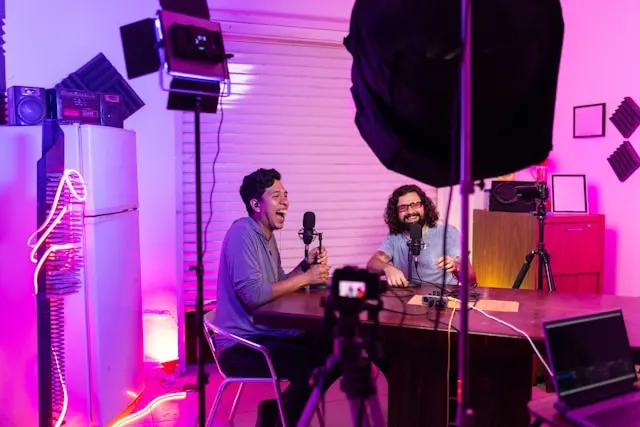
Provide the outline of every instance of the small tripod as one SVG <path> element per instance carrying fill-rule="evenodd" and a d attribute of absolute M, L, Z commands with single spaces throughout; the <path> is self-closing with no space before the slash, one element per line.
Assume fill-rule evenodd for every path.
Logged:
<path fill-rule="evenodd" d="M 336 325 L 338 332 L 334 342 L 334 352 L 328 359 L 324 367 L 314 373 L 314 388 L 303 413 L 296 427 L 308 427 L 314 414 L 318 409 L 323 393 L 324 374 L 334 371 L 340 365 L 342 375 L 341 390 L 346 394 L 349 404 L 352 420 L 354 427 L 382 427 L 386 425 L 377 394 L 377 390 L 373 379 L 371 361 L 364 354 L 363 340 L 356 333 L 359 322 L 359 310 L 347 310 L 342 314 Z M 381 302 L 377 306 L 366 304 L 365 308 L 369 313 L 369 320 L 373 321 L 375 326 L 378 321 L 378 314 L 382 307 Z M 327 313 L 332 312 L 331 307 L 327 306 Z M 327 305 L 332 304 L 328 300 Z"/>
<path fill-rule="evenodd" d="M 513 285 L 513 289 L 519 289 L 530 267 L 533 258 L 537 255 L 538 261 L 537 290 L 541 291 L 543 288 L 543 270 L 546 275 L 549 294 L 555 291 L 555 286 L 550 263 L 550 257 L 545 247 L 544 240 L 544 230 L 547 211 L 544 203 L 545 199 L 538 199 L 536 211 L 534 214 L 538 220 L 538 239 L 537 248 L 526 255 L 524 264 L 523 264 Z"/>

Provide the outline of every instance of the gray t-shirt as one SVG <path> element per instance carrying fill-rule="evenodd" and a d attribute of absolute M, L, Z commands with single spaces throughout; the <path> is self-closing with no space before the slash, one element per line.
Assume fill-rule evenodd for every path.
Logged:
<path fill-rule="evenodd" d="M 416 271 L 412 261 L 412 279 L 416 281 L 420 279 L 425 282 L 442 283 L 443 271 L 436 266 L 436 262 L 439 257 L 443 256 L 444 231 L 445 229 L 444 225 L 438 225 L 432 228 L 427 228 L 423 236 L 423 240 L 424 244 L 418 258 L 418 271 Z M 387 254 L 391 259 L 395 267 L 402 271 L 407 279 L 409 278 L 408 261 L 409 248 L 408 244 L 410 241 L 408 234 L 389 234 L 383 241 L 379 250 Z M 460 256 L 460 233 L 453 225 L 447 225 L 446 240 L 446 255 L 454 258 Z M 457 279 L 450 273 L 446 273 L 445 283 L 449 284 L 453 284 L 457 283 Z"/>
<path fill-rule="evenodd" d="M 274 329 L 254 324 L 252 315 L 255 310 L 273 299 L 272 284 L 286 278 L 282 265 L 275 237 L 267 239 L 258 223 L 249 216 L 237 220 L 231 225 L 223 241 L 219 265 L 215 325 L 230 333 L 250 340 L 257 335 L 290 336 L 301 332 L 292 330 Z M 222 351 L 232 345 L 233 341 L 216 336 L 215 339 L 217 351 Z"/>

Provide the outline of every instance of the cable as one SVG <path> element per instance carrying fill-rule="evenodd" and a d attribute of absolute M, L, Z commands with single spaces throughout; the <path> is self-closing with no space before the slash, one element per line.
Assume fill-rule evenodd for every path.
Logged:
<path fill-rule="evenodd" d="M 55 242 L 56 236 L 52 236 L 53 242 L 48 240 L 57 226 L 61 224 L 67 214 L 71 217 L 75 203 L 82 203 L 86 201 L 87 195 L 86 185 L 81 174 L 76 169 L 65 169 L 56 190 L 51 206 L 43 224 L 32 233 L 27 240 L 27 245 L 32 248 L 30 255 L 30 261 L 36 264 L 33 276 L 33 285 L 36 296 L 39 292 L 38 277 L 47 260 L 54 259 L 56 251 L 73 251 L 67 255 L 71 259 L 75 257 L 74 252 L 81 244 L 72 242 L 61 244 Z M 62 407 L 55 423 L 55 427 L 59 427 L 64 423 L 69 401 L 67 388 L 63 373 L 63 365 L 52 344 L 51 349 L 62 394 Z M 65 205 L 61 200 L 66 186 L 69 198 Z M 50 243 L 42 255 L 38 260 L 38 252 L 41 247 Z M 74 177 L 77 182 L 78 190 L 74 185 Z M 42 233 L 39 238 L 38 233 Z"/>
<path fill-rule="evenodd" d="M 208 230 L 211 224 L 213 217 L 213 200 L 216 184 L 216 179 L 215 168 L 220 152 L 221 129 L 224 121 L 223 97 L 220 95 L 219 100 L 220 119 L 217 131 L 216 146 L 216 153 L 211 167 L 212 169 L 212 185 L 209 196 L 209 216 L 205 226 L 203 240 L 203 258 L 207 251 L 208 241 Z M 224 83 L 223 83 L 220 90 L 221 95 L 224 90 Z"/>
<path fill-rule="evenodd" d="M 551 370 L 527 333 L 510 324 L 507 322 L 500 319 L 489 314 L 483 310 L 478 308 L 473 305 L 469 305 L 469 308 L 478 312 L 488 318 L 507 327 L 524 336 L 528 341 L 541 362 L 551 377 L 553 378 L 554 376 Z M 457 302 L 459 307 L 461 302 L 458 298 L 449 297 L 449 300 Z"/>
<path fill-rule="evenodd" d="M 449 427 L 450 415 L 450 384 L 451 362 L 450 364 L 451 356 L 451 335 L 452 325 L 456 309 L 455 305 L 452 310 L 448 324 L 447 335 L 447 363 L 446 386 L 446 422 L 445 426 Z"/>

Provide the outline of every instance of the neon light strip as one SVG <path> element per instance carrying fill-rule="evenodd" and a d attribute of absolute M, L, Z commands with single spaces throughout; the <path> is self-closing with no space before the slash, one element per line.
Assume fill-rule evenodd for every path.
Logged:
<path fill-rule="evenodd" d="M 51 254 L 57 251 L 76 248 L 78 245 L 73 243 L 61 244 L 55 244 L 48 248 L 39 261 L 37 255 L 40 248 L 45 242 L 47 238 L 55 228 L 63 219 L 66 214 L 71 212 L 73 208 L 72 203 L 62 207 L 59 214 L 54 218 L 65 184 L 70 192 L 71 196 L 80 202 L 86 201 L 87 193 L 84 179 L 78 171 L 73 169 L 68 169 L 64 171 L 63 176 L 60 181 L 50 210 L 44 223 L 28 237 L 27 245 L 32 248 L 30 255 L 31 262 L 36 263 L 36 268 L 34 272 L 34 288 L 36 295 L 38 292 L 38 283 L 37 279 L 40 271 Z M 76 177 L 82 190 L 81 192 L 76 191 L 72 181 L 73 174 Z M 40 232 L 43 232 L 41 237 L 34 243 L 32 242 Z"/>
<path fill-rule="evenodd" d="M 177 392 L 173 393 L 168 393 L 164 395 L 158 397 L 152 400 L 145 408 L 122 419 L 113 424 L 112 427 L 121 427 L 138 420 L 150 414 L 153 409 L 160 404 L 168 401 L 177 400 L 181 400 L 186 398 L 187 394 L 186 392 Z"/>
<path fill-rule="evenodd" d="M 55 423 L 54 427 L 59 427 L 63 424 L 66 413 L 68 409 L 68 394 L 66 384 L 63 377 L 61 367 L 57 355 L 53 347 L 51 349 L 53 354 L 56 365 L 57 370 L 59 379 L 63 390 L 63 405 L 59 416 Z"/>
<path fill-rule="evenodd" d="M 66 214 L 71 212 L 74 206 L 70 203 L 62 208 L 59 214 L 53 219 L 59 203 L 65 185 L 67 186 L 72 197 L 81 202 L 85 202 L 87 193 L 84 179 L 77 170 L 69 169 L 64 171 L 63 175 L 58 185 L 51 208 L 44 223 L 35 231 L 30 235 L 27 241 L 27 245 L 32 248 L 30 255 L 30 261 L 36 264 L 33 279 L 35 294 L 38 294 L 38 275 L 50 255 L 56 251 L 73 249 L 79 245 L 72 243 L 53 245 L 46 250 L 40 260 L 38 260 L 37 254 L 41 246 L 45 243 L 47 238 L 55 228 L 63 219 Z M 63 405 L 59 416 L 56 421 L 54 427 L 59 427 L 63 424 L 68 408 L 68 392 L 58 357 L 53 347 L 51 348 L 63 394 Z M 75 188 L 72 181 L 72 174 L 76 177 L 82 190 L 80 194 Z M 34 239 L 40 232 L 43 232 L 41 237 L 34 243 L 32 243 Z"/>

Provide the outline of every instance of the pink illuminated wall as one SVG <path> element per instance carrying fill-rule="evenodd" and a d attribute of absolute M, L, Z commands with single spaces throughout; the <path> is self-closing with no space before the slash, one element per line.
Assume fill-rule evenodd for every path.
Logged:
<path fill-rule="evenodd" d="M 640 2 L 629 0 L 617 0 L 613 2 L 604 2 L 596 0 L 563 0 L 562 4 L 565 22 L 565 36 L 558 88 L 554 129 L 554 149 L 550 157 L 550 173 L 587 174 L 589 206 L 591 213 L 603 213 L 606 217 L 605 256 L 605 293 L 640 296 L 640 270 L 634 267 L 637 263 L 637 243 L 640 236 L 640 227 L 635 200 L 640 190 L 640 172 L 634 175 L 624 183 L 618 182 L 606 159 L 624 139 L 608 119 L 623 98 L 628 95 L 640 103 L 640 62 L 636 51 L 637 27 L 640 17 Z M 606 136 L 601 138 L 573 139 L 573 106 L 607 102 Z M 458 191 L 454 189 L 452 208 L 452 222 L 458 226 L 460 213 Z M 483 208 L 483 196 L 477 192 L 472 199 L 472 207 L 478 209 Z M 530 169 L 516 173 L 516 179 L 532 180 Z M 640 151 L 640 131 L 630 138 L 636 149 Z M 439 191 L 439 206 L 445 206 L 448 191 Z"/>
<path fill-rule="evenodd" d="M 554 135 L 554 150 L 551 157 L 555 173 L 586 174 L 588 186 L 590 212 L 606 214 L 605 259 L 605 293 L 640 296 L 640 270 L 636 269 L 638 240 L 640 236 L 640 222 L 635 201 L 640 191 L 640 173 L 636 173 L 624 183 L 619 182 L 607 162 L 607 157 L 625 140 L 608 119 L 625 96 L 630 96 L 640 103 L 640 62 L 635 41 L 638 37 L 637 26 L 640 21 L 640 2 L 632 0 L 617 0 L 613 2 L 604 2 L 596 0 L 564 0 L 563 5 L 566 29 L 556 108 Z M 607 102 L 606 136 L 602 138 L 582 139 L 572 139 L 573 106 Z M 630 139 L 636 150 L 640 150 L 640 132 L 636 132 Z"/>
<path fill-rule="evenodd" d="M 144 309 L 153 312 L 145 317 L 145 324 L 155 333 L 146 336 L 162 336 L 162 344 L 147 343 L 148 359 L 154 360 L 177 354 L 177 326 L 167 322 L 166 318 L 176 318 L 177 299 L 176 286 L 178 282 L 176 207 L 176 166 L 174 113 L 166 111 L 166 94 L 159 90 L 156 76 L 149 76 L 130 83 L 147 105 L 125 123 L 125 127 L 135 130 L 137 134 L 143 305 Z M 119 33 L 119 26 L 154 15 L 159 2 L 150 0 L 129 1 L 119 0 L 109 2 L 72 0 L 55 1 L 31 0 L 26 8 L 24 2 L 11 0 L 7 2 L 6 36 L 7 85 L 51 87 L 101 51 L 123 74 L 125 69 Z M 10 330 L 0 338 L 0 424 L 4 427 L 37 425 L 37 405 L 36 394 L 35 309 L 29 305 L 29 297 L 16 301 L 11 290 L 23 286 L 32 290 L 32 283 L 3 274 L 0 278 L 0 302 L 4 329 Z M 18 229 L 11 229 L 11 223 L 3 220 L 0 224 L 0 249 L 23 241 Z M 7 182 L 20 179 L 20 174 L 29 173 L 26 169 L 17 170 L 9 156 L 0 156 L 0 177 Z M 26 254 L 23 262 L 12 265 L 17 278 L 29 277 L 33 268 Z M 35 228 L 35 206 L 19 206 L 21 198 L 15 195 L 4 199 L 11 206 L 33 213 L 32 224 Z M 6 195 L 6 187 L 1 187 L 0 195 Z M 169 312 L 169 316 L 153 314 Z M 30 221 L 27 216 L 20 221 Z M 11 325 L 21 326 L 12 330 Z"/>

